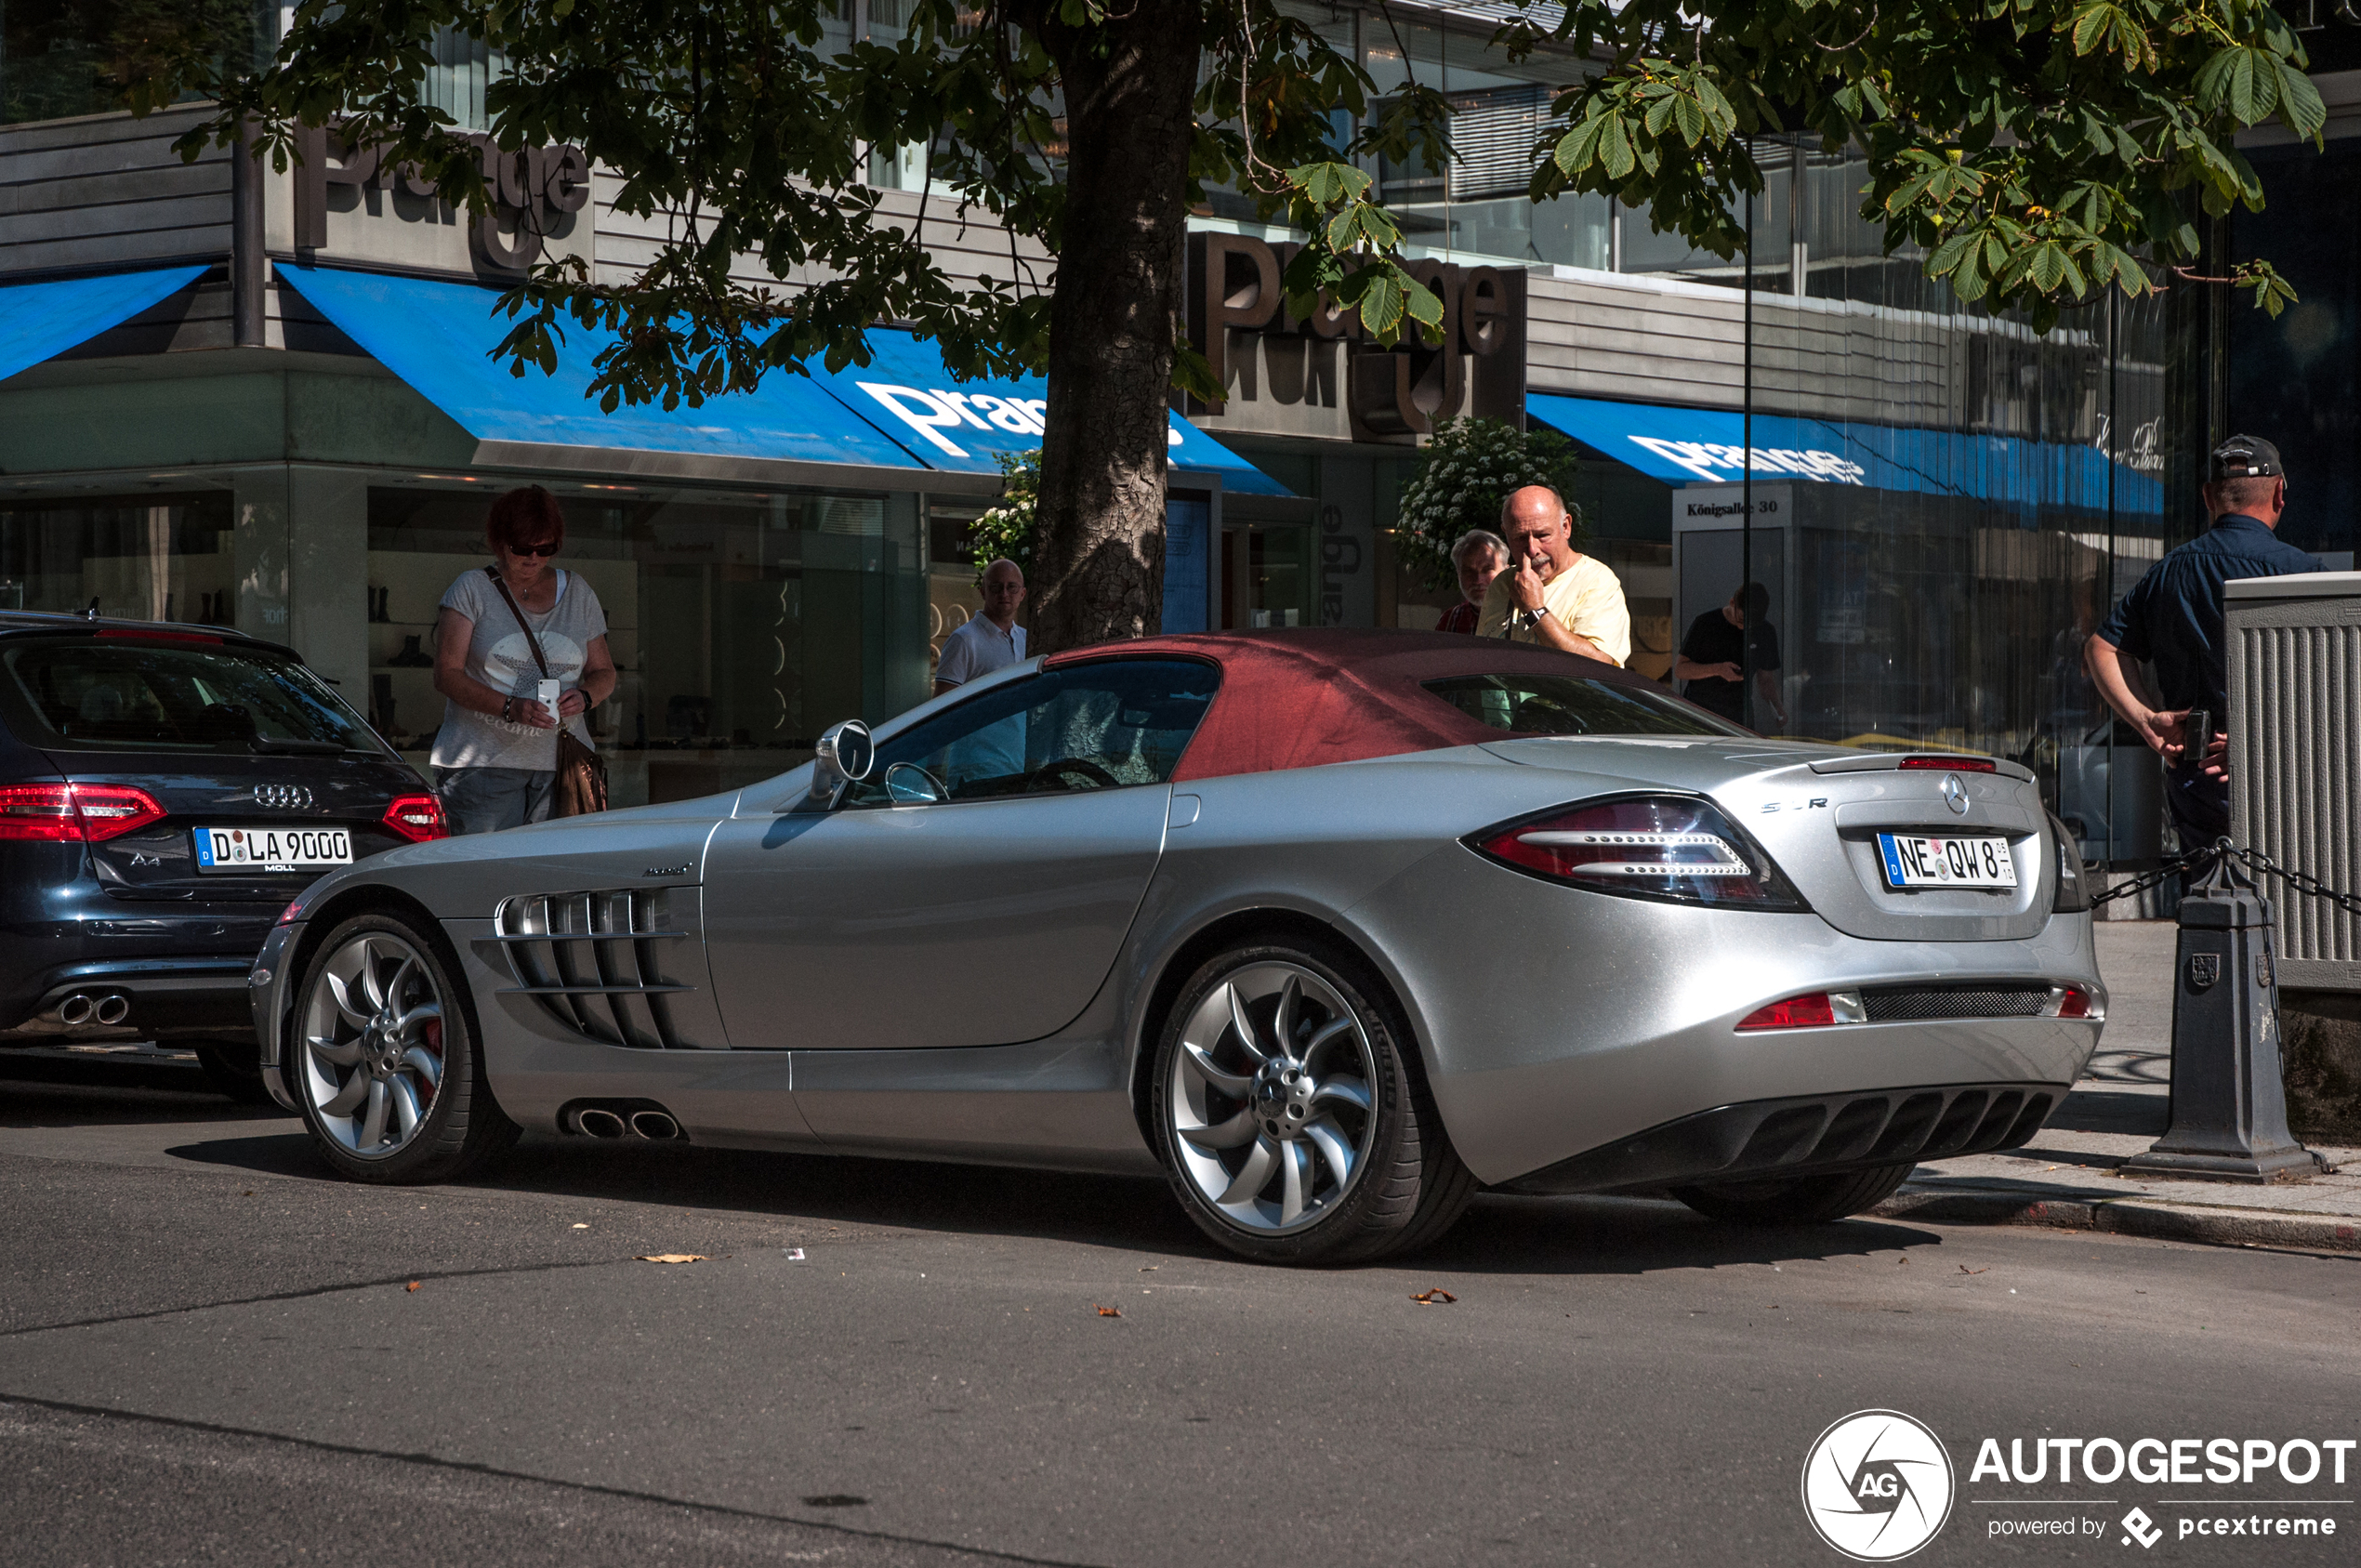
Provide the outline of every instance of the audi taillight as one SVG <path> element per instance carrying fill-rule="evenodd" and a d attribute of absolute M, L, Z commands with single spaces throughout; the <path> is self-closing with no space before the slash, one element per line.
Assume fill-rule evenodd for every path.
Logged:
<path fill-rule="evenodd" d="M 1570 808 L 1484 830 L 1466 841 L 1478 851 L 1527 873 L 1590 889 L 1620 895 L 1761 909 L 1800 910 L 1804 903 L 1763 852 L 1711 804 L 1700 798 L 1682 797 L 1635 797 Z"/>
<path fill-rule="evenodd" d="M 413 842 L 422 842 L 449 837 L 446 820 L 438 797 L 430 795 L 411 795 L 395 797 L 381 819 L 389 830 Z"/>
<path fill-rule="evenodd" d="M 167 813 L 146 791 L 129 786 L 65 783 L 0 787 L 0 840 L 95 842 L 114 838 L 160 820 Z"/>

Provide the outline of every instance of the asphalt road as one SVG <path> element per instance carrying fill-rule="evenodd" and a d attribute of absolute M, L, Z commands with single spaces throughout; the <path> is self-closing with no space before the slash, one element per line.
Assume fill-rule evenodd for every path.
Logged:
<path fill-rule="evenodd" d="M 2361 1458 L 2343 1485 L 2004 1486 L 1968 1476 L 1983 1437 L 2361 1437 L 2361 1261 L 2057 1233 L 1861 1221 L 1798 1232 L 1738 1232 L 1652 1201 L 1484 1198 L 1441 1247 L 1400 1264 L 1323 1273 L 1257 1269 L 1212 1251 L 1155 1183 L 566 1140 L 528 1141 L 495 1175 L 462 1188 L 380 1190 L 331 1180 L 290 1119 L 256 1118 L 199 1092 L 0 1079 L 0 1556 L 11 1563 L 829 1562 L 834 1563 L 1840 1563 L 1807 1524 L 1798 1478 L 1814 1436 L 1850 1411 L 1898 1408 L 1941 1434 L 1959 1474 L 1951 1521 L 1913 1562 L 2091 1559 L 2288 1564 L 2353 1561 Z M 2223 1503 L 2288 1510 L 2341 1521 L 2340 1538 L 2178 1539 L 2177 1520 Z M 1994 1536 L 1995 1522 L 2080 1514 L 2107 1522 L 2104 1538 Z M 2119 1541 L 2112 1521 L 2136 1502 L 2168 1532 L 2151 1551 Z"/>

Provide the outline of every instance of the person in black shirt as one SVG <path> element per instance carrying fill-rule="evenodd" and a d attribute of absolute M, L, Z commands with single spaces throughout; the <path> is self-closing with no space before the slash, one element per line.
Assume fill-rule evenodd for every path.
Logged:
<path fill-rule="evenodd" d="M 2167 802 L 2185 849 L 2207 845 L 2230 831 L 2228 797 L 2223 585 L 2228 579 L 2319 572 L 2319 560 L 2276 538 L 2275 530 L 2287 504 L 2287 484 L 2276 446 L 2259 438 L 2235 435 L 2211 453 L 2202 496 L 2213 524 L 2207 533 L 2170 552 L 2144 574 L 2085 645 L 2086 665 L 2103 698 L 2164 758 L 2168 768 Z M 2211 736 L 2196 737 L 2198 757 L 2188 758 L 2184 720 L 2197 707 L 2212 715 Z M 2150 692 L 2134 661 L 2149 662 L 2159 692 Z"/>
<path fill-rule="evenodd" d="M 1765 618 L 1770 594 L 1761 583 L 1751 583 L 1734 594 L 1723 607 L 1702 614 L 1692 624 L 1675 659 L 1673 675 L 1686 683 L 1682 694 L 1690 701 L 1734 722 L 1744 722 L 1740 660 L 1743 647 L 1756 677 L 1759 706 L 1775 715 L 1782 731 L 1788 721 L 1775 679 L 1781 665 L 1777 633 Z"/>

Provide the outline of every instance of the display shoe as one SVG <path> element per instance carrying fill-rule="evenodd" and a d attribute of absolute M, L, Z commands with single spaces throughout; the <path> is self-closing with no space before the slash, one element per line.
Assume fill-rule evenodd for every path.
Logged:
<path fill-rule="evenodd" d="M 430 667 L 435 660 L 421 649 L 421 634 L 409 634 L 405 636 L 403 649 L 385 661 L 389 667 Z"/>

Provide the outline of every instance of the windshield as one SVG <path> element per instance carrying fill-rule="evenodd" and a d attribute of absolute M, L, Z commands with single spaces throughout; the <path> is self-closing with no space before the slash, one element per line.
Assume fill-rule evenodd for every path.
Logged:
<path fill-rule="evenodd" d="M 1542 736 L 1582 736 L 1590 735 L 1722 737 L 1746 736 L 1748 732 L 1682 703 L 1666 693 L 1633 685 L 1554 675 L 1503 675 L 1446 678 L 1425 682 L 1423 688 L 1484 725 L 1510 733 Z"/>
<path fill-rule="evenodd" d="M 380 750 L 372 731 L 318 678 L 296 660 L 254 650 L 141 637 L 109 638 L 99 637 L 0 642 L 0 695 L 21 739 L 46 749 L 82 751 L 156 750 L 246 754 L 334 754 L 354 749 Z"/>

